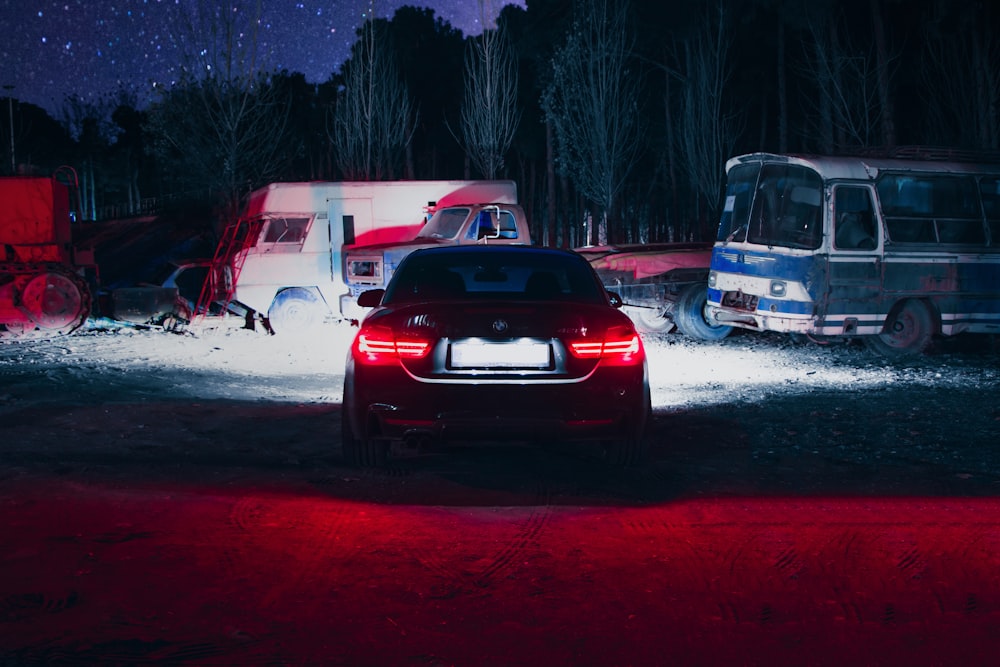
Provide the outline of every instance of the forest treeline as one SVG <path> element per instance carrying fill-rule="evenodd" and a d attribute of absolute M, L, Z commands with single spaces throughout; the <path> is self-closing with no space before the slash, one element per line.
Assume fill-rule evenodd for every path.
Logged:
<path fill-rule="evenodd" d="M 210 204 L 218 223 L 233 218 L 251 190 L 275 181 L 506 178 L 516 180 L 537 243 L 572 247 L 597 242 L 624 243 L 711 239 L 728 157 L 754 151 L 837 154 L 919 145 L 985 151 L 1000 149 L 1000 6 L 986 0 L 708 0 L 693 2 L 638 0 L 527 0 L 526 7 L 505 6 L 482 35 L 466 36 L 428 9 L 409 6 L 359 27 L 350 57 L 324 82 L 308 82 L 302 73 L 270 70 L 254 36 L 254 9 L 190 18 L 182 77 L 147 105 L 138 105 L 136 91 L 112 91 L 98 100 L 69 96 L 56 119 L 34 104 L 0 99 L 2 134 L 12 159 L 0 173 L 50 173 L 67 164 L 77 173 L 84 219 L 135 216 L 154 203 Z"/>

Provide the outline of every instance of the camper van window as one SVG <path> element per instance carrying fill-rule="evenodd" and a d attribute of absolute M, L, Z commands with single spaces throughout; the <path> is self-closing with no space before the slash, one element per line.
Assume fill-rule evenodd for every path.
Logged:
<path fill-rule="evenodd" d="M 481 210 L 478 214 L 475 221 L 471 224 L 466 234 L 466 239 L 475 240 L 486 238 L 496 237 L 497 233 L 493 221 L 493 212 L 486 210 Z"/>
<path fill-rule="evenodd" d="M 272 218 L 268 224 L 263 243 L 288 243 L 301 244 L 305 237 L 309 221 L 309 218 Z"/>
<path fill-rule="evenodd" d="M 500 238 L 509 239 L 517 239 L 517 228 L 514 216 L 510 211 L 501 211 L 499 215 Z"/>
<path fill-rule="evenodd" d="M 418 238 L 441 238 L 454 239 L 460 232 L 463 224 L 470 211 L 469 207 L 451 207 L 437 210 L 418 234 Z"/>

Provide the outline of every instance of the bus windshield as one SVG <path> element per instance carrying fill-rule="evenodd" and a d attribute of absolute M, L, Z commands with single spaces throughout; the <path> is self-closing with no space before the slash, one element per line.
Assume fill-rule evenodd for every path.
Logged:
<path fill-rule="evenodd" d="M 817 249 L 822 241 L 822 202 L 823 184 L 819 174 L 805 167 L 780 163 L 748 163 L 734 166 L 728 174 L 723 210 L 717 240 L 724 243 L 745 242 L 762 245 L 804 249 Z"/>

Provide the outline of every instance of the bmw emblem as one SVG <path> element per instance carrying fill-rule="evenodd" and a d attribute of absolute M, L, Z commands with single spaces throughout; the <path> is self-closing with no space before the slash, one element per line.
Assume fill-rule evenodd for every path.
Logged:
<path fill-rule="evenodd" d="M 507 330 L 508 324 L 505 320 L 501 319 L 496 319 L 493 323 L 492 327 L 494 331 L 498 333 L 502 333 Z"/>

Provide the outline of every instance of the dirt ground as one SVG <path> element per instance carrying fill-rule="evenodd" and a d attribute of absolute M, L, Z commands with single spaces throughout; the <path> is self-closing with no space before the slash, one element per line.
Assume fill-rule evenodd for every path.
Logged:
<path fill-rule="evenodd" d="M 360 471 L 344 466 L 339 453 L 340 386 L 350 326 L 328 326 L 317 338 L 271 336 L 230 325 L 203 325 L 181 334 L 96 322 L 63 340 L 0 344 L 0 665 L 360 665 L 993 664 L 1000 641 L 1000 405 L 1000 354 L 987 337 L 946 341 L 933 355 L 892 364 L 855 345 L 825 347 L 761 335 L 736 335 L 718 343 L 700 343 L 675 335 L 647 336 L 655 415 L 647 464 L 630 470 L 606 470 L 595 453 L 565 442 L 539 448 L 494 442 L 485 447 L 460 442 L 443 452 L 397 460 L 385 471 Z"/>

